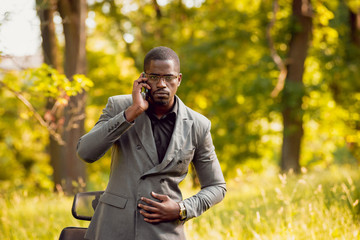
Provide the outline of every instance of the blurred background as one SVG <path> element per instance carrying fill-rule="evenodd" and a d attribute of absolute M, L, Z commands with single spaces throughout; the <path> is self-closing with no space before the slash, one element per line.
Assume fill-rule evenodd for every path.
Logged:
<path fill-rule="evenodd" d="M 359 187 L 358 167 L 360 156 L 360 0 L 354 0 L 147 0 L 0 0 L 0 207 L 0 238 L 12 239 L 56 239 L 61 229 L 69 223 L 82 224 L 63 216 L 70 210 L 72 194 L 79 191 L 103 190 L 107 182 L 110 164 L 110 153 L 94 164 L 85 164 L 76 158 L 76 145 L 79 138 L 94 126 L 110 96 L 131 93 L 132 84 L 143 70 L 143 58 L 150 49 L 157 46 L 169 46 L 180 56 L 183 80 L 177 94 L 186 105 L 208 117 L 212 123 L 212 135 L 221 166 L 229 185 L 228 202 L 202 218 L 189 222 L 187 230 L 191 239 L 203 239 L 210 234 L 217 239 L 304 239 L 330 239 L 342 236 L 346 239 L 360 239 L 357 226 Z M 49 230 L 45 233 L 22 220 L 33 216 L 27 205 L 37 205 Z M 198 184 L 191 167 L 189 177 L 183 185 L 184 191 L 190 194 Z M 315 224 L 315 219 L 333 219 L 327 226 Z M 299 224 L 298 232 L 292 229 L 297 220 Z M 20 212 L 13 210 L 20 205 L 25 208 Z M 15 234 L 14 225 L 23 228 Z M 340 228 L 345 222 L 350 228 Z M 45 201 L 46 209 L 40 210 Z M 318 211 L 314 213 L 316 202 Z"/>

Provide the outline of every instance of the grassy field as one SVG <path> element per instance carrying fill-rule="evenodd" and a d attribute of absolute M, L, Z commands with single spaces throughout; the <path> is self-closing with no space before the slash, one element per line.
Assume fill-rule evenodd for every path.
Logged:
<path fill-rule="evenodd" d="M 228 183 L 228 191 L 225 200 L 198 218 L 188 221 L 185 226 L 188 239 L 287 239 L 347 239 L 360 239 L 359 221 L 360 213 L 359 203 L 360 195 L 360 176 L 357 167 L 333 167 L 329 169 L 315 172 L 304 173 L 299 176 L 279 175 L 274 169 L 261 174 L 242 174 Z M 67 226 L 87 226 L 88 222 L 83 222 L 73 219 L 70 211 L 73 197 L 67 197 L 61 194 L 43 194 L 39 196 L 31 196 L 25 192 L 16 192 L 14 193 L 0 196 L 0 239 L 58 239 L 61 229 Z M 192 191 L 184 185 L 185 195 L 190 195 Z"/>

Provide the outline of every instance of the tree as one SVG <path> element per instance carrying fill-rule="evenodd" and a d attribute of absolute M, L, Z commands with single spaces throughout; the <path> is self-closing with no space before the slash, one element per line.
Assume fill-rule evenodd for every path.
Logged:
<path fill-rule="evenodd" d="M 212 122 L 212 134 L 219 158 L 223 164 L 224 173 L 236 174 L 236 167 L 250 159 L 261 169 L 260 158 L 264 158 L 267 153 L 258 149 L 262 149 L 261 135 L 265 133 L 260 125 L 260 118 L 271 119 L 274 115 L 267 117 L 274 100 L 269 97 L 272 87 L 272 80 L 269 76 L 270 64 L 271 59 L 266 55 L 268 50 L 263 44 L 263 27 L 268 15 L 258 13 L 268 11 L 268 3 L 260 4 L 247 4 L 242 1 L 226 1 L 222 4 L 222 8 L 218 8 L 218 1 L 212 0 L 196 4 L 199 6 L 187 6 L 186 1 L 170 1 L 166 4 L 157 4 L 150 2 L 133 0 L 124 2 L 116 1 L 96 1 L 90 8 L 95 11 L 98 22 L 98 31 L 102 32 L 101 37 L 107 36 L 107 49 L 111 46 L 118 55 L 123 54 L 131 59 L 141 73 L 144 54 L 154 46 L 165 45 L 171 47 L 178 53 L 181 60 L 181 70 L 184 77 L 178 94 L 185 103 L 190 107 L 210 118 Z M 89 75 L 99 86 L 102 80 L 93 75 L 98 64 L 90 68 Z M 129 41 L 124 37 L 129 35 L 133 36 L 133 40 Z M 117 67 L 121 71 L 125 71 L 120 62 Z M 266 156 L 271 161 L 276 154 L 270 156 Z M 128 11 L 133 5 L 136 10 Z M 109 76 L 105 81 L 109 85 Z"/>
<path fill-rule="evenodd" d="M 281 161 L 281 169 L 284 171 L 292 170 L 296 172 L 300 172 L 300 165 L 299 163 L 301 147 L 301 142 L 303 135 L 303 120 L 302 99 L 304 95 L 304 86 L 303 82 L 304 64 L 307 54 L 312 28 L 312 17 L 310 1 L 297 0 L 293 0 L 292 4 L 292 8 L 294 19 L 294 25 L 288 56 L 287 75 L 283 92 L 282 101 L 283 108 L 282 112 L 283 120 L 283 139 Z"/>
<path fill-rule="evenodd" d="M 85 20 L 87 15 L 86 0 L 75 1 L 65 0 L 37 0 L 38 11 L 41 22 L 41 31 L 43 40 L 42 44 L 45 62 L 59 70 L 59 67 L 57 56 L 58 52 L 53 17 L 55 10 L 58 10 L 63 21 L 64 36 L 65 40 L 64 52 L 64 71 L 67 78 L 74 81 L 73 75 L 86 73 L 86 53 L 85 49 L 86 37 Z M 85 104 L 86 96 L 84 92 L 75 96 L 71 96 L 64 108 L 57 108 L 56 111 L 51 111 L 55 103 L 53 99 L 49 99 L 47 106 L 48 112 L 57 124 L 57 129 L 61 134 L 64 144 L 59 143 L 50 135 L 50 145 L 49 149 L 52 167 L 54 171 L 53 175 L 56 188 L 60 185 L 65 192 L 70 193 L 74 191 L 74 182 L 85 181 L 86 174 L 85 169 L 85 164 L 77 159 L 76 154 L 76 145 L 78 140 L 84 133 Z"/>

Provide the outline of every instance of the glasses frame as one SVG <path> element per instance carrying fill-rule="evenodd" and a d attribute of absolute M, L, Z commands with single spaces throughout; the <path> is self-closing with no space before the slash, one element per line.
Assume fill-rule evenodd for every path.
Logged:
<path fill-rule="evenodd" d="M 157 83 L 162 79 L 167 83 L 172 83 L 174 80 L 179 78 L 179 75 L 163 75 L 151 74 L 145 73 L 145 75 L 148 80 L 147 80 L 148 82 L 156 84 Z M 152 79 L 153 78 L 155 79 Z"/>

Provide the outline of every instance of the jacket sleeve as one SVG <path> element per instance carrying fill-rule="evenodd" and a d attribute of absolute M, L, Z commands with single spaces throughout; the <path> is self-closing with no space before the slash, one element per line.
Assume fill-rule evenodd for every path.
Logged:
<path fill-rule="evenodd" d="M 210 132 L 210 122 L 204 136 L 201 140 L 199 146 L 197 147 L 193 161 L 194 166 L 201 185 L 201 190 L 195 195 L 191 197 L 184 200 L 184 204 L 187 211 L 187 220 L 201 215 L 201 214 L 214 205 L 222 201 L 225 196 L 226 190 L 226 184 L 221 170 L 220 165 L 215 152 L 215 148 L 213 144 Z"/>
<path fill-rule="evenodd" d="M 116 109 L 117 106 L 115 104 L 113 98 L 109 98 L 105 109 L 103 109 L 103 112 L 98 121 L 95 125 L 90 132 L 81 137 L 77 145 L 77 153 L 79 158 L 87 162 L 91 163 L 101 158 L 113 144 L 116 141 L 120 138 L 122 134 L 126 132 L 133 124 L 127 121 L 124 115 L 125 109 Z"/>

